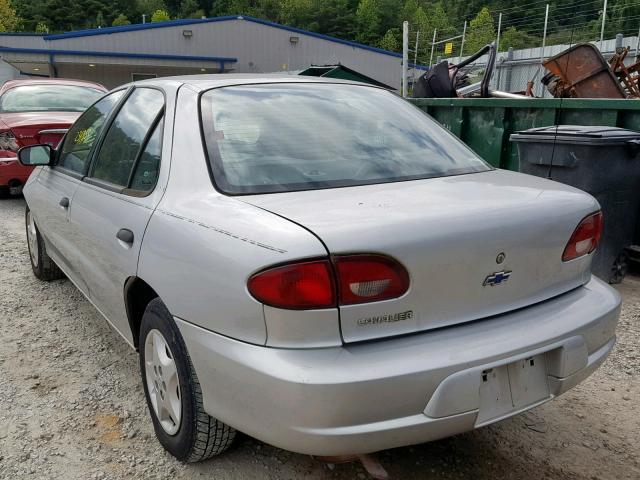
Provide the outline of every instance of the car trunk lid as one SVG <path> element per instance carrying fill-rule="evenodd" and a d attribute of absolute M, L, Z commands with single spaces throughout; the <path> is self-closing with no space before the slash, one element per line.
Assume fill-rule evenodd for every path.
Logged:
<path fill-rule="evenodd" d="M 75 121 L 79 116 L 81 112 L 27 112 L 25 113 L 4 113 L 0 115 L 2 121 L 15 137 L 20 147 L 29 145 L 40 144 L 48 144 L 55 148 L 59 143 L 66 131 Z"/>
<path fill-rule="evenodd" d="M 400 261 L 409 271 L 411 286 L 405 295 L 397 299 L 340 307 L 341 326 L 344 342 L 353 342 L 443 327 L 493 316 L 543 301 L 584 284 L 590 277 L 590 256 L 562 263 L 562 253 L 572 233 L 582 218 L 598 209 L 597 202 L 590 196 L 574 188 L 535 177 L 498 170 L 488 172 L 432 179 L 344 188 L 248 196 L 243 197 L 244 201 L 289 219 L 310 230 L 323 242 L 331 255 L 366 252 L 388 255 Z"/>

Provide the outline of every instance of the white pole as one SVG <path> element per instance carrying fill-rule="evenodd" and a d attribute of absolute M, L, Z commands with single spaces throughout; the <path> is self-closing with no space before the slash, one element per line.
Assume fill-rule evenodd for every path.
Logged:
<path fill-rule="evenodd" d="M 433 37 L 432 41 L 430 58 L 429 65 L 429 67 L 431 67 L 433 62 L 433 58 L 434 52 L 435 43 L 437 31 L 437 29 L 434 29 Z"/>
<path fill-rule="evenodd" d="M 545 19 L 544 24 L 543 36 L 541 54 L 540 59 L 540 63 L 544 62 L 545 50 L 546 38 L 548 21 L 549 9 L 549 4 L 547 4 L 546 7 Z"/>
<path fill-rule="evenodd" d="M 604 34 L 606 17 L 607 5 L 607 0 L 604 0 L 603 10 L 602 21 L 601 29 L 600 42 L 600 51 L 603 52 L 603 46 Z"/>
<path fill-rule="evenodd" d="M 465 21 L 464 24 L 462 38 L 461 42 L 459 58 L 458 57 L 458 62 L 459 64 L 463 55 L 463 50 L 465 41 L 467 25 L 467 21 Z"/>
<path fill-rule="evenodd" d="M 640 30 L 639 28 L 638 34 L 636 48 L 636 60 L 640 55 Z"/>
<path fill-rule="evenodd" d="M 402 57 L 402 96 L 406 98 L 408 95 L 408 81 L 407 77 L 408 69 L 408 47 L 409 25 L 408 21 L 403 21 L 403 33 L 402 40 L 403 44 Z"/>
<path fill-rule="evenodd" d="M 414 66 L 412 72 L 412 80 L 414 85 L 415 85 L 416 75 L 416 69 L 418 53 L 419 43 L 419 38 L 420 32 L 419 29 L 416 33 L 416 38 L 414 54 Z"/>
<path fill-rule="evenodd" d="M 496 44 L 496 55 L 499 51 L 500 41 L 501 28 L 502 20 L 502 13 L 500 13 L 499 16 L 497 33 Z"/>
<path fill-rule="evenodd" d="M 146 14 L 142 14 L 142 23 L 145 24 L 146 22 Z"/>

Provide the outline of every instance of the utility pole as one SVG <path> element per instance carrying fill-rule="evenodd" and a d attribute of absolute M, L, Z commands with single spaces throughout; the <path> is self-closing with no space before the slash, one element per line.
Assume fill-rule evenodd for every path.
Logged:
<path fill-rule="evenodd" d="M 546 4 L 546 9 L 544 25 L 543 36 L 541 54 L 540 61 L 541 65 L 544 60 L 545 52 L 546 38 L 548 21 L 549 9 L 549 4 Z"/>
<path fill-rule="evenodd" d="M 402 42 L 402 95 L 405 99 L 408 95 L 408 56 L 409 42 L 408 38 L 409 34 L 409 25 L 408 21 L 403 21 Z"/>
<path fill-rule="evenodd" d="M 496 55 L 499 51 L 500 41 L 501 30 L 502 20 L 502 13 L 499 13 L 498 27 L 497 31 L 496 46 Z"/>
<path fill-rule="evenodd" d="M 432 41 L 430 58 L 429 65 L 430 69 L 431 68 L 433 61 L 434 50 L 436 37 L 437 31 L 437 29 L 434 29 L 433 37 Z"/>
<path fill-rule="evenodd" d="M 142 23 L 145 24 L 146 22 L 146 14 L 142 14 Z"/>
<path fill-rule="evenodd" d="M 463 30 L 462 38 L 461 42 L 459 58 L 458 57 L 458 62 L 459 64 L 463 55 L 463 50 L 465 41 L 467 25 L 467 21 L 465 19 Z"/>
<path fill-rule="evenodd" d="M 601 35 L 600 36 L 600 51 L 603 52 L 603 46 L 604 34 L 606 17 L 607 5 L 607 0 L 604 0 L 602 15 Z"/>
<path fill-rule="evenodd" d="M 636 62 L 640 54 L 640 30 L 639 28 L 638 34 L 636 48 Z"/>
<path fill-rule="evenodd" d="M 414 66 L 412 72 L 412 81 L 413 85 L 415 85 L 416 77 L 418 50 L 419 46 L 419 39 L 420 33 L 419 29 L 416 33 L 416 38 L 414 54 Z"/>

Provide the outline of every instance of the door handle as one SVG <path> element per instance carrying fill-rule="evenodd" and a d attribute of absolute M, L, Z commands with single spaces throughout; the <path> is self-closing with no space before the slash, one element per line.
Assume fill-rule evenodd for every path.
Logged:
<path fill-rule="evenodd" d="M 117 233 L 116 238 L 127 244 L 132 244 L 134 241 L 134 235 L 132 231 L 128 229 L 125 228 L 121 228 Z"/>
<path fill-rule="evenodd" d="M 59 205 L 65 209 L 69 207 L 70 202 L 68 198 L 66 197 L 62 197 L 59 202 Z"/>

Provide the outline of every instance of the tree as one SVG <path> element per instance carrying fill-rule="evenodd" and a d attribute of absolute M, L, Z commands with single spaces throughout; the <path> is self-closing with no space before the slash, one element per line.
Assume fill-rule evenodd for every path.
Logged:
<path fill-rule="evenodd" d="M 121 26 L 130 25 L 131 23 L 126 15 L 122 14 L 120 14 L 112 21 L 112 26 Z"/>
<path fill-rule="evenodd" d="M 102 15 L 102 11 L 99 11 L 96 17 L 96 25 L 97 27 L 101 27 L 105 25 L 105 19 L 103 13 Z"/>
<path fill-rule="evenodd" d="M 49 33 L 49 29 L 47 25 L 45 23 L 41 22 L 37 24 L 35 29 L 35 33 L 42 34 L 47 34 Z"/>
<path fill-rule="evenodd" d="M 166 4 L 163 0 L 136 0 L 135 3 L 137 11 L 140 15 L 144 14 L 151 15 L 159 10 L 166 12 L 168 11 Z"/>
<path fill-rule="evenodd" d="M 465 42 L 465 51 L 472 53 L 478 50 L 487 44 L 493 42 L 496 38 L 494 27 L 493 19 L 487 7 L 483 7 L 474 19 L 470 23 Z"/>
<path fill-rule="evenodd" d="M 356 13 L 356 22 L 358 30 L 356 38 L 359 42 L 367 44 L 373 44 L 377 43 L 380 37 L 380 22 L 381 18 L 380 3 L 378 0 L 360 0 Z"/>
<path fill-rule="evenodd" d="M 0 0 L 0 32 L 15 31 L 21 23 L 21 20 L 16 13 L 16 11 L 11 4 L 10 0 Z"/>
<path fill-rule="evenodd" d="M 165 10 L 156 10 L 153 14 L 152 13 L 151 22 L 159 22 L 168 21 L 171 19 L 167 11 Z"/>
<path fill-rule="evenodd" d="M 183 0 L 180 5 L 180 15 L 182 18 L 200 18 L 201 15 L 197 17 L 194 17 L 194 15 L 200 8 L 198 2 L 195 0 Z"/>
<path fill-rule="evenodd" d="M 385 34 L 379 44 L 380 48 L 391 51 L 396 52 L 400 49 L 399 41 L 398 41 L 396 33 L 393 29 L 389 29 Z"/>
<path fill-rule="evenodd" d="M 297 27 L 303 28 L 309 24 L 314 15 L 312 0 L 283 0 L 280 5 L 280 8 L 278 21 L 284 24 Z"/>
<path fill-rule="evenodd" d="M 523 31 L 517 30 L 513 25 L 504 31 L 501 35 L 500 44 L 500 48 L 503 52 L 510 47 L 514 49 L 531 48 L 539 45 L 540 39 Z"/>

